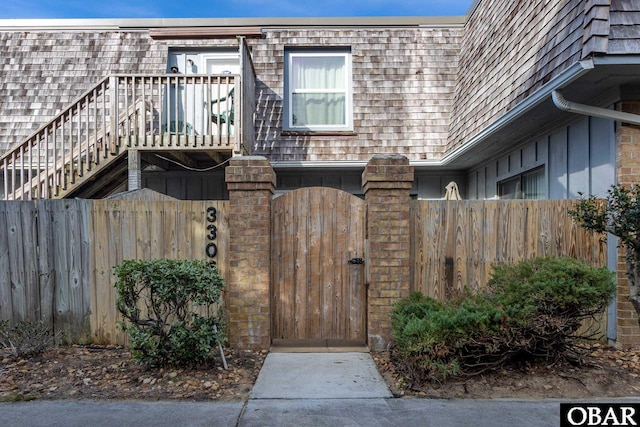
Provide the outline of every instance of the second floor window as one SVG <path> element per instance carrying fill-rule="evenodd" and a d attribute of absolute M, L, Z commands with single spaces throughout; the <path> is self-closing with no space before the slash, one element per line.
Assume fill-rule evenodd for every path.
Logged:
<path fill-rule="evenodd" d="M 352 130 L 351 107 L 351 53 L 347 50 L 290 50 L 285 53 L 285 109 L 284 130 L 335 131 Z"/>

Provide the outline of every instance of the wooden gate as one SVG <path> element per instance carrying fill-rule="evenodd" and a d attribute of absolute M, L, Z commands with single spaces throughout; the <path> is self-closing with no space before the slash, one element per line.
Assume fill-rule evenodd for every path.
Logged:
<path fill-rule="evenodd" d="M 274 199 L 272 206 L 272 336 L 273 344 L 288 343 L 331 346 L 366 343 L 366 292 L 364 277 L 365 215 L 366 209 L 364 201 L 348 193 L 330 188 L 313 187 L 296 190 Z"/>

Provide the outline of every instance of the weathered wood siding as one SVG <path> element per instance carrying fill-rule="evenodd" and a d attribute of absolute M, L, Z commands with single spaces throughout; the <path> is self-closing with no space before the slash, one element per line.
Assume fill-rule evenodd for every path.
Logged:
<path fill-rule="evenodd" d="M 583 0 L 534 1 L 526 0 L 507 1 L 499 0 L 483 0 L 478 5 L 467 24 L 460 52 L 459 72 L 448 144 L 448 151 L 457 148 L 563 70 L 582 58 L 585 4 Z"/>
<path fill-rule="evenodd" d="M 387 25 L 334 24 L 315 27 L 307 22 L 263 26 L 264 37 L 246 40 L 254 61 L 257 79 L 255 89 L 256 120 L 254 154 L 266 155 L 272 161 L 368 160 L 373 154 L 404 154 L 412 160 L 440 159 L 444 153 L 460 146 L 542 85 L 580 59 L 602 54 L 640 54 L 640 2 L 636 0 L 483 0 L 478 2 L 465 26 L 462 20 L 441 21 L 425 18 L 423 25 L 394 25 L 392 18 Z M 0 42 L 6 60 L 0 64 L 0 88 L 4 96 L 0 108 L 0 154 L 21 141 L 99 80 L 112 73 L 149 74 L 166 72 L 169 48 L 211 50 L 220 47 L 237 48 L 237 40 L 211 39 L 152 39 L 147 30 L 115 28 L 111 30 L 96 26 L 80 30 L 15 30 L 8 28 L 0 33 Z M 282 133 L 282 110 L 284 79 L 284 48 L 305 47 L 348 47 L 353 55 L 353 111 L 354 133 L 346 135 L 286 135 Z"/>
<path fill-rule="evenodd" d="M 256 145 L 252 154 L 266 156 L 272 161 L 328 161 L 343 160 L 366 161 L 375 154 L 402 154 L 413 160 L 440 158 L 444 152 L 450 121 L 458 62 L 458 51 L 464 28 L 450 25 L 446 27 L 402 28 L 334 28 L 264 29 L 265 40 L 251 40 L 253 60 L 258 78 L 256 90 L 258 102 L 256 121 Z M 282 135 L 284 76 L 284 51 L 286 47 L 350 47 L 352 55 L 354 135 Z"/>
<path fill-rule="evenodd" d="M 361 28 L 350 26 L 335 28 L 264 29 L 265 38 L 247 40 L 254 61 L 257 78 L 255 87 L 256 117 L 254 154 L 264 155 L 273 160 L 367 160 L 374 154 L 403 154 L 412 159 L 432 159 L 441 157 L 445 149 L 453 100 L 459 48 L 464 29 L 462 25 L 396 28 L 391 23 L 388 28 Z M 100 79 L 112 73 L 135 74 L 165 73 L 169 47 L 196 48 L 237 47 L 237 40 L 154 40 L 144 31 L 94 29 L 82 31 L 0 31 L 0 42 L 9 61 L 0 65 L 0 88 L 5 96 L 0 108 L 0 153 L 22 141 Z M 281 120 L 285 46 L 306 46 L 323 47 L 350 46 L 353 55 L 354 119 L 354 134 L 346 136 L 283 136 Z"/>
<path fill-rule="evenodd" d="M 155 40 L 150 38 L 148 32 L 136 30 L 108 30 L 103 28 L 87 29 L 79 31 L 49 31 L 43 30 L 21 31 L 0 31 L 0 41 L 6 61 L 0 63 L 0 89 L 3 95 L 3 101 L 0 105 L 0 153 L 4 153 L 11 146 L 21 142 L 100 80 L 111 74 L 157 74 L 166 72 L 169 46 L 205 46 L 211 48 L 216 46 L 237 47 L 237 40 Z"/>
<path fill-rule="evenodd" d="M 585 5 L 583 29 L 584 27 L 582 57 L 586 58 L 596 54 L 600 54 L 607 53 L 610 29 L 610 16 L 611 0 L 588 0 Z"/>
<path fill-rule="evenodd" d="M 116 310 L 113 267 L 126 259 L 210 259 L 205 248 L 212 243 L 217 244 L 216 263 L 221 273 L 225 278 L 228 252 L 227 201 L 114 200 L 42 200 L 35 202 L 0 202 L 0 306 L 0 318 L 15 322 L 25 320 L 40 320 L 53 324 L 56 330 L 64 331 L 66 341 L 123 344 L 127 341 L 118 324 L 119 316 Z M 208 208 L 217 208 L 215 222 L 207 219 Z M 210 223 L 216 226 L 215 239 L 211 235 Z"/>
<path fill-rule="evenodd" d="M 484 287 L 491 272 L 492 265 L 515 262 L 540 256 L 569 256 L 584 260 L 595 266 L 607 266 L 607 245 L 600 235 L 591 233 L 577 226 L 568 215 L 567 211 L 574 204 L 573 200 L 545 201 L 415 201 L 412 206 L 413 231 L 412 240 L 413 289 L 438 299 L 444 299 L 460 293 L 467 287 L 474 290 Z"/>
<path fill-rule="evenodd" d="M 638 29 L 640 25 L 640 1 L 636 0 L 611 0 L 610 19 L 610 34 L 608 44 L 608 54 L 636 54 L 640 53 L 640 32 Z"/>

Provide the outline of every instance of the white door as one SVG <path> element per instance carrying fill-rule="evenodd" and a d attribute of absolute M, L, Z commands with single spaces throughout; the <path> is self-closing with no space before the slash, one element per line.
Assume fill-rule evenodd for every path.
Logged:
<path fill-rule="evenodd" d="M 173 133 L 176 126 L 181 134 L 185 122 L 190 134 L 202 135 L 217 134 L 219 129 L 211 123 L 212 104 L 208 104 L 202 85 L 193 83 L 185 85 L 181 84 L 169 86 L 166 90 L 167 103 L 166 107 L 169 113 L 165 116 L 163 124 L 166 133 L 169 128 Z M 178 74 L 235 75 L 240 74 L 240 58 L 238 52 L 173 52 L 169 57 L 167 72 L 173 74 L 176 69 Z M 229 91 L 233 88 L 233 79 L 222 78 L 220 86 L 216 85 L 209 97 L 212 101 L 228 96 Z M 224 111 L 231 109 L 231 102 L 224 100 L 220 107 Z M 227 126 L 222 130 L 226 132 L 233 133 L 233 126 Z M 220 112 L 216 106 L 216 112 Z"/>
<path fill-rule="evenodd" d="M 227 76 L 240 74 L 240 58 L 238 53 L 203 54 L 201 57 L 201 65 L 206 74 L 215 75 Z M 233 106 L 232 99 L 228 97 L 230 92 L 233 88 L 233 80 L 225 77 L 220 77 L 220 85 L 212 90 L 211 98 L 213 101 L 220 100 L 219 102 L 212 102 L 210 107 L 209 114 L 213 113 L 211 124 L 213 133 L 218 135 L 217 122 L 216 114 L 228 117 Z M 232 135 L 234 130 L 231 123 L 225 123 L 220 131 L 223 136 L 227 134 Z"/>

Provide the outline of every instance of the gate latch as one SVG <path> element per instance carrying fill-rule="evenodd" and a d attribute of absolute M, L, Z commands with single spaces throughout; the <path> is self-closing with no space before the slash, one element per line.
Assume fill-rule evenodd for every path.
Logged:
<path fill-rule="evenodd" d="M 363 258 L 353 258 L 347 261 L 349 262 L 347 263 L 352 264 L 364 264 L 364 262 Z"/>

